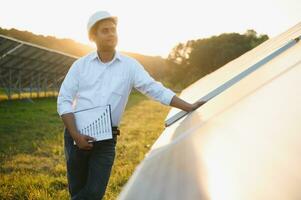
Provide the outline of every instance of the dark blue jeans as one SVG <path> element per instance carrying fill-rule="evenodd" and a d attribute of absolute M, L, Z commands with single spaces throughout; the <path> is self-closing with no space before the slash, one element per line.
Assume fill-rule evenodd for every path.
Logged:
<path fill-rule="evenodd" d="M 100 200 L 104 195 L 111 172 L 111 169 L 114 162 L 115 154 L 116 138 L 114 139 L 107 140 L 95 142 L 91 150 L 85 150 L 79 149 L 77 145 L 73 145 L 73 139 L 69 133 L 69 132 L 65 127 L 64 134 L 64 148 L 66 161 L 67 171 L 68 186 L 70 195 L 72 200 Z"/>

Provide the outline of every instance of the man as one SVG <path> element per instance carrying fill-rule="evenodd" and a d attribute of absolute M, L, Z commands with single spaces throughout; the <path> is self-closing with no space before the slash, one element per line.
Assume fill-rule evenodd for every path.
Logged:
<path fill-rule="evenodd" d="M 58 106 L 58 112 L 62 119 L 65 126 L 64 137 L 64 141 L 68 183 L 71 199 L 100 199 L 103 197 L 110 175 L 115 156 L 115 147 L 117 138 L 115 134 L 113 139 L 106 140 L 95 142 L 87 142 L 94 139 L 94 138 L 80 134 L 76 128 L 73 112 L 79 110 L 110 104 L 111 105 L 112 123 L 114 133 L 118 132 L 118 127 L 130 93 L 133 87 L 149 97 L 164 104 L 179 108 L 188 112 L 192 111 L 206 102 L 199 102 L 191 105 L 177 97 L 173 91 L 164 87 L 161 83 L 157 82 L 146 72 L 141 64 L 134 59 L 120 54 L 115 49 L 117 42 L 117 35 L 116 30 L 117 22 L 117 18 L 112 16 L 107 11 L 98 11 L 90 17 L 87 25 L 88 31 L 89 39 L 95 43 L 97 47 L 97 51 L 80 58 L 73 63 L 68 72 L 61 86 L 59 93 L 57 102 Z M 77 145 L 72 145 L 74 140 Z"/>

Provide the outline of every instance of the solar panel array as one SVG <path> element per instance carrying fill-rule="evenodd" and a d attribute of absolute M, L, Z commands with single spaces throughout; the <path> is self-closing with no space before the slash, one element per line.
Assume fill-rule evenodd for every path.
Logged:
<path fill-rule="evenodd" d="M 219 200 L 265 200 L 269 199 L 278 200 L 286 199 L 297 200 L 301 199 L 301 194 L 299 188 L 301 181 L 300 167 L 301 163 L 301 125 L 300 121 L 301 117 L 301 54 L 301 22 L 284 33 L 269 40 L 219 69 L 196 82 L 184 90 L 180 96 L 187 101 L 192 103 L 207 96 L 220 87 L 219 92 L 214 94 L 206 104 L 194 111 L 181 117 L 178 114 L 180 110 L 172 108 L 166 119 L 169 125 L 163 132 L 144 159 L 137 168 L 119 196 L 119 200 L 149 200 L 153 199 L 160 200 L 172 199 L 177 200 L 185 199 L 196 200 L 204 199 Z M 240 79 L 235 79 L 258 63 L 262 63 L 255 70 Z M 237 81 L 229 87 L 224 87 L 227 82 L 234 79 Z M 274 55 L 266 62 L 261 62 L 271 55 Z M 275 54 L 278 50 L 282 50 Z"/>
<path fill-rule="evenodd" d="M 1 98 L 3 99 L 22 98 L 25 92 L 29 98 L 34 96 L 38 97 L 50 95 L 57 95 L 61 83 L 69 68 L 77 58 L 77 57 L 64 53 L 46 48 L 26 42 L 18 40 L 2 35 L 0 35 L 0 90 Z"/>

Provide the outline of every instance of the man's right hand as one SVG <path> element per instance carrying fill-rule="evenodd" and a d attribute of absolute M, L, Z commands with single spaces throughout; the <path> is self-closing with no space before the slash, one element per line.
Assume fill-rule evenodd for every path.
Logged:
<path fill-rule="evenodd" d="M 93 144 L 88 142 L 89 141 L 95 141 L 95 138 L 91 137 L 86 135 L 78 134 L 74 140 L 75 140 L 77 146 L 81 149 L 87 150 L 91 150 L 93 146 Z"/>

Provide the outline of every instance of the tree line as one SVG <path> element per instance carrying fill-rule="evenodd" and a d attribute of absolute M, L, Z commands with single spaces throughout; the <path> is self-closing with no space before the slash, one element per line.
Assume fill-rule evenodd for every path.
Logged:
<path fill-rule="evenodd" d="M 232 33 L 226 33 L 208 38 L 195 40 L 190 40 L 185 43 L 180 43 L 173 48 L 167 59 L 168 64 L 170 67 L 170 79 L 168 80 L 173 87 L 181 89 L 186 87 L 202 77 L 214 71 L 234 59 L 257 46 L 269 38 L 267 35 L 259 35 L 253 30 L 247 30 L 244 34 Z"/>
<path fill-rule="evenodd" d="M 125 52 L 125 54 L 132 56 L 138 60 L 144 65 L 146 69 L 156 80 L 160 81 L 165 85 L 177 91 L 181 90 L 206 75 L 214 71 L 219 68 L 265 41 L 269 38 L 267 35 L 259 35 L 253 30 L 247 30 L 244 34 L 234 33 L 226 33 L 208 38 L 194 40 L 190 40 L 186 42 L 177 44 L 171 51 L 167 59 L 163 59 L 163 58 Z M 94 50 L 93 47 L 79 43 L 70 39 L 61 39 L 51 36 L 36 35 L 36 34 L 26 31 L 20 31 L 16 29 L 11 29 L 9 30 L 0 28 L 0 34 L 6 35 L 14 38 L 39 45 L 67 53 L 77 56 L 82 56 Z"/>

